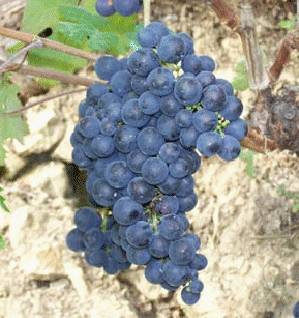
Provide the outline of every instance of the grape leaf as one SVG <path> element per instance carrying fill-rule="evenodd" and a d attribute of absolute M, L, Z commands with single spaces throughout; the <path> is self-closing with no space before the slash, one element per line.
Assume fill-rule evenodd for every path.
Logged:
<path fill-rule="evenodd" d="M 235 76 L 232 82 L 233 88 L 239 91 L 243 91 L 249 88 L 249 86 L 248 75 L 245 61 L 240 61 L 235 67 Z"/>
<path fill-rule="evenodd" d="M 5 248 L 6 244 L 6 243 L 2 235 L 0 233 L 0 250 L 3 250 Z"/>
<path fill-rule="evenodd" d="M 290 30 L 291 30 L 295 29 L 296 25 L 296 20 L 294 19 L 290 19 L 288 20 L 281 20 L 279 23 L 279 27 L 283 29 Z"/>
<path fill-rule="evenodd" d="M 23 137 L 28 133 L 28 127 L 26 123 L 19 115 L 13 116 L 1 115 L 1 113 L 16 110 L 21 107 L 21 103 L 18 97 L 19 89 L 17 85 L 12 84 L 2 81 L 0 87 L 0 166 L 4 166 L 4 158 L 5 154 L 3 146 L 4 141 L 9 138 L 15 138 L 21 141 Z"/>
<path fill-rule="evenodd" d="M 1 195 L 1 193 L 4 189 L 0 186 L 0 206 L 4 211 L 9 212 L 10 212 L 10 211 L 5 202 L 5 198 Z"/>

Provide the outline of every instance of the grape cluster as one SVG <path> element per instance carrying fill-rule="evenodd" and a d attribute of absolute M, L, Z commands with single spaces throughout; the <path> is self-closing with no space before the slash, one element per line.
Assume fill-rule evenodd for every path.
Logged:
<path fill-rule="evenodd" d="M 130 16 L 135 13 L 139 12 L 142 6 L 143 2 L 142 0 L 97 0 L 96 3 L 96 10 L 100 16 L 108 17 L 112 15 L 117 12 L 118 13 L 122 16 L 126 16 L 124 17 Z"/>
<path fill-rule="evenodd" d="M 67 235 L 67 244 L 72 251 L 84 252 L 87 264 L 103 267 L 106 272 L 114 273 L 133 264 L 145 266 L 145 277 L 151 284 L 158 284 L 172 292 L 182 286 L 181 297 L 186 304 L 195 304 L 199 299 L 204 286 L 197 273 L 207 266 L 207 258 L 199 253 L 201 242 L 198 236 L 188 232 L 189 225 L 186 213 L 195 207 L 198 199 L 194 191 L 194 181 L 192 175 L 200 169 L 201 158 L 197 150 L 204 156 L 209 157 L 216 154 L 227 162 L 235 159 L 240 154 L 240 141 L 245 137 L 247 130 L 246 122 L 239 118 L 243 108 L 241 102 L 234 94 L 230 83 L 213 75 L 215 64 L 211 57 L 194 55 L 192 39 L 185 33 L 172 34 L 161 22 L 153 22 L 139 32 L 138 37 L 141 47 L 127 58 L 119 60 L 111 56 L 100 57 L 95 64 L 95 72 L 100 79 L 109 81 L 105 84 L 95 83 L 88 88 L 86 98 L 79 106 L 80 119 L 71 137 L 73 163 L 87 171 L 86 187 L 91 203 L 103 213 L 101 217 L 94 209 L 83 208 L 76 212 L 74 222 L 77 227 Z"/>
<path fill-rule="evenodd" d="M 294 318 L 299 318 L 299 300 L 295 305 L 293 311 Z"/>

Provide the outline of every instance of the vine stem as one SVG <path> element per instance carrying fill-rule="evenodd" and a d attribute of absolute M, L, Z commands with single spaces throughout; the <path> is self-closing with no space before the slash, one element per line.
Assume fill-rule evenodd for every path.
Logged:
<path fill-rule="evenodd" d="M 51 79 L 59 81 L 63 83 L 77 85 L 87 86 L 87 87 L 95 83 L 96 82 L 101 82 L 96 80 L 88 78 L 80 77 L 76 75 L 69 75 L 62 72 L 57 71 L 50 69 L 21 65 L 23 64 L 13 63 L 15 64 L 10 64 L 6 69 L 6 71 L 18 72 L 20 74 L 24 75 L 28 75 L 36 77 L 45 78 Z M 0 63 L 3 62 L 0 59 Z"/>
<path fill-rule="evenodd" d="M 144 26 L 146 26 L 150 23 L 151 15 L 151 0 L 145 0 L 143 1 L 144 11 Z"/>
<path fill-rule="evenodd" d="M 56 41 L 45 38 L 42 38 L 32 34 L 24 32 L 14 30 L 0 26 L 0 35 L 17 40 L 28 43 L 31 43 L 37 40 L 40 40 L 44 48 L 45 47 L 50 48 L 56 50 L 75 56 L 83 58 L 91 61 L 95 61 L 98 57 L 96 54 L 92 53 L 79 49 L 68 46 Z"/>
<path fill-rule="evenodd" d="M 26 111 L 34 107 L 42 104 L 51 100 L 61 97 L 69 95 L 74 94 L 80 93 L 86 91 L 85 87 L 84 89 L 71 90 L 71 91 L 64 92 L 49 96 L 32 103 L 30 103 L 27 105 L 26 106 L 14 111 L 0 113 L 0 116 L 10 116 L 17 115 Z"/>

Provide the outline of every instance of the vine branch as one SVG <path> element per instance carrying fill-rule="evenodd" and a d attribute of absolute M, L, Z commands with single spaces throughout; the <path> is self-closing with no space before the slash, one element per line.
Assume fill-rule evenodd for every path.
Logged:
<path fill-rule="evenodd" d="M 49 69 L 30 66 L 26 66 L 21 64 L 15 63 L 11 63 L 6 69 L 6 71 L 18 72 L 20 74 L 24 75 L 28 75 L 36 77 L 45 78 L 51 79 L 59 81 L 63 83 L 77 85 L 87 86 L 87 87 L 98 81 L 94 80 L 95 79 L 86 78 L 75 75 L 69 75 L 62 72 L 57 71 Z M 0 63 L 3 62 L 0 59 Z"/>
<path fill-rule="evenodd" d="M 48 96 L 35 102 L 31 103 L 30 103 L 24 107 L 21 108 L 17 110 L 8 112 L 4 112 L 0 113 L 0 116 L 8 115 L 7 116 L 17 115 L 26 111 L 34 107 L 42 104 L 51 100 L 68 95 L 79 93 L 86 91 L 86 89 L 76 89 L 78 90 L 73 90 L 56 94 L 54 95 Z"/>
<path fill-rule="evenodd" d="M 14 30 L 0 26 L 0 35 L 27 43 L 32 43 L 33 41 L 40 40 L 43 46 L 44 47 L 49 48 L 63 52 L 68 54 L 86 59 L 91 61 L 95 61 L 98 57 L 96 54 L 68 46 L 56 41 L 45 38 L 42 38 L 32 34 L 24 32 Z"/>
<path fill-rule="evenodd" d="M 248 133 L 246 137 L 241 143 L 242 146 L 260 153 L 264 153 L 278 149 L 278 146 L 274 141 L 267 138 L 261 134 L 255 129 L 253 128 L 249 128 Z"/>

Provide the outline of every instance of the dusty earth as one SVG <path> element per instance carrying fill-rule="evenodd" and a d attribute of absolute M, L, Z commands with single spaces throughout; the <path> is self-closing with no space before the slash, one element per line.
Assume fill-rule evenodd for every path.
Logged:
<path fill-rule="evenodd" d="M 189 214 L 193 230 L 202 237 L 202 252 L 209 258 L 209 267 L 200 275 L 206 287 L 201 300 L 196 306 L 188 307 L 182 303 L 178 294 L 169 293 L 146 283 L 141 268 L 135 267 L 117 276 L 110 276 L 97 269 L 86 266 L 80 256 L 72 254 L 65 248 L 64 237 L 72 225 L 72 216 L 75 208 L 85 203 L 85 195 L 82 187 L 83 175 L 71 164 L 70 155 L 71 150 L 68 139 L 77 117 L 77 106 L 83 95 L 78 94 L 56 100 L 26 113 L 30 131 L 23 144 L 13 141 L 7 144 L 8 154 L 5 168 L 1 172 L 0 177 L 11 213 L 0 213 L 0 231 L 7 241 L 7 246 L 0 254 L 0 318 L 7 318 L 109 318 L 145 318 L 196 317 L 211 318 L 290 318 L 292 306 L 299 298 L 299 217 L 292 212 L 294 201 L 278 193 L 279 186 L 284 186 L 288 192 L 299 193 L 299 158 L 287 151 L 254 155 L 254 176 L 248 176 L 248 165 L 241 159 L 227 165 L 218 159 L 206 160 L 196 178 L 199 200 L 198 206 Z M 197 52 L 210 54 L 219 63 L 217 75 L 231 80 L 234 76 L 233 67 L 242 57 L 240 42 L 228 29 L 221 25 L 207 6 L 196 1 L 181 2 L 165 1 L 153 1 L 154 16 L 162 19 L 176 30 L 184 30 L 192 33 Z M 292 1 L 254 1 L 258 7 L 258 28 L 262 46 L 270 63 L 278 43 L 285 33 L 277 27 L 277 21 L 288 16 L 287 7 Z M 293 61 L 284 72 L 276 91 L 283 85 L 298 85 L 299 68 L 294 68 L 299 56 L 294 54 Z M 248 90 L 241 94 L 247 113 L 254 105 L 254 94 Z M 9 21 L 8 25 L 16 27 L 22 13 L 22 1 L 14 1 L 20 6 Z M 7 42 L 0 38 L 3 49 Z M 8 23 L 3 15 L 0 20 Z"/>

